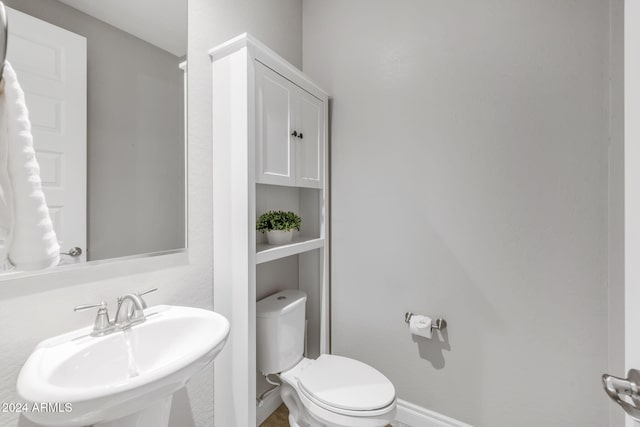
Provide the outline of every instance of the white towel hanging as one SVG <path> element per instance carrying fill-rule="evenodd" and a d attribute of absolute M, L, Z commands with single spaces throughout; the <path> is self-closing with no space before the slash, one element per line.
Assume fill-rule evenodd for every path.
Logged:
<path fill-rule="evenodd" d="M 39 166 L 35 154 L 30 122 L 24 94 L 18 82 L 16 74 L 9 63 L 5 62 L 2 84 L 3 90 L 0 96 L 0 231 L 4 238 L 4 249 L 3 262 L 5 269 L 13 267 L 20 270 L 30 270 L 46 268 L 57 265 L 60 259 L 60 249 L 42 189 Z"/>

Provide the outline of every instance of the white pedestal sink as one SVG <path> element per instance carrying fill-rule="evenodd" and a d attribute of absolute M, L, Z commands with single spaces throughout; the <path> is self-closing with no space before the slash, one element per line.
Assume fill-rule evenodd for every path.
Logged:
<path fill-rule="evenodd" d="M 92 326 L 45 340 L 38 345 L 21 370 L 17 383 L 17 392 L 30 409 L 23 414 L 30 420 L 44 426 L 159 427 L 167 427 L 172 395 L 213 360 L 225 344 L 229 331 L 229 321 L 215 312 L 194 308 L 162 305 L 145 309 L 146 321 L 127 330 L 113 333 L 102 337 L 91 337 Z M 35 411 L 41 403 L 51 403 L 45 411 Z"/>

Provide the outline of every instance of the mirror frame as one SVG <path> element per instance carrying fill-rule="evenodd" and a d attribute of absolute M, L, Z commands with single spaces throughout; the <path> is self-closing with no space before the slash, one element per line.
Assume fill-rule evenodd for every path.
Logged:
<path fill-rule="evenodd" d="M 22 271 L 0 275 L 0 299 L 20 297 L 26 295 L 59 289 L 72 286 L 138 274 L 147 273 L 165 269 L 189 265 L 189 253 L 188 248 L 180 249 L 115 258 L 58 266 L 49 269 L 34 271 Z"/>

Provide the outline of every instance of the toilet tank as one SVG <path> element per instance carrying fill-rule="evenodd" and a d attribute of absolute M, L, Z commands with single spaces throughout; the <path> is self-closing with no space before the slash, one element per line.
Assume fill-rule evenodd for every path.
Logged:
<path fill-rule="evenodd" d="M 307 297 L 303 291 L 297 290 L 285 290 L 269 296 L 257 302 L 256 312 L 257 366 L 258 370 L 264 374 L 280 373 L 292 367 L 302 359 L 304 350 L 305 320 L 305 305 Z"/>

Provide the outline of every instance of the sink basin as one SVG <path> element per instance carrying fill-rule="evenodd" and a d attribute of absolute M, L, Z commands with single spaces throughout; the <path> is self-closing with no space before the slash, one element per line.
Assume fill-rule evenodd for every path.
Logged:
<path fill-rule="evenodd" d="M 226 342 L 230 326 L 226 318 L 212 311 L 186 307 L 161 305 L 145 309 L 146 321 L 127 330 L 100 337 L 89 336 L 93 328 L 88 327 L 45 340 L 38 345 L 23 366 L 17 381 L 17 392 L 30 408 L 42 402 L 51 403 L 45 411 L 28 410 L 23 414 L 32 421 L 45 426 L 127 426 L 131 425 L 160 427 L 167 424 L 172 395 L 214 359 Z"/>

